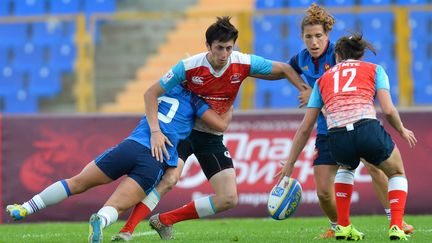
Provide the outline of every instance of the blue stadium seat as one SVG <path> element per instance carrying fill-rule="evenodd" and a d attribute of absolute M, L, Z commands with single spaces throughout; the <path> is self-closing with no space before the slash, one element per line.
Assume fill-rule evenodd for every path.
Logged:
<path fill-rule="evenodd" d="M 424 41 L 425 37 L 429 39 L 432 39 L 431 31 L 432 21 L 432 15 L 430 12 L 426 11 L 411 11 L 409 17 L 409 23 L 411 28 L 412 38 Z"/>
<path fill-rule="evenodd" d="M 410 41 L 410 46 L 413 57 L 413 60 L 418 61 L 425 62 L 431 59 L 432 57 L 432 42 L 427 42 L 423 40 L 416 40 L 416 39 Z"/>
<path fill-rule="evenodd" d="M 42 67 L 33 69 L 30 74 L 28 89 L 29 93 L 39 96 L 43 96 L 50 97 L 57 95 L 61 90 L 61 81 L 59 72 L 53 69 L 44 66 Z"/>
<path fill-rule="evenodd" d="M 37 15 L 41 15 L 46 14 L 46 11 L 45 0 L 13 0 L 15 5 L 15 10 L 14 15 L 19 16 Z"/>
<path fill-rule="evenodd" d="M 65 43 L 56 44 L 51 46 L 50 50 L 51 52 L 50 59 L 49 63 L 51 67 L 57 70 L 59 70 L 67 72 L 72 72 L 74 67 L 74 63 L 76 56 L 76 49 L 75 45 L 71 42 L 63 42 Z"/>
<path fill-rule="evenodd" d="M 85 4 L 84 9 L 87 14 L 93 13 L 96 12 L 114 12 L 116 8 L 116 4 L 115 0 L 88 0 L 84 1 Z"/>
<path fill-rule="evenodd" d="M 265 58 L 273 60 L 282 61 L 284 60 L 284 57 L 282 47 L 280 41 L 264 40 L 256 40 L 254 43 L 254 53 Z"/>
<path fill-rule="evenodd" d="M 10 0 L 1 0 L 0 3 L 0 17 L 5 17 L 11 14 L 10 11 Z"/>
<path fill-rule="evenodd" d="M 13 62 L 15 69 L 21 70 L 23 71 L 28 70 L 36 66 L 39 66 L 46 62 L 44 55 L 44 48 L 41 46 L 39 46 L 29 42 L 23 45 L 19 45 L 15 47 L 14 46 L 14 50 L 15 56 Z"/>
<path fill-rule="evenodd" d="M 412 64 L 412 73 L 414 81 L 415 82 L 423 80 L 431 80 L 432 82 L 432 61 L 428 60 L 429 61 L 424 61 L 414 60 Z"/>
<path fill-rule="evenodd" d="M 281 31 L 282 23 L 284 19 L 284 17 L 279 15 L 270 15 L 266 16 L 260 16 L 254 17 L 253 22 L 253 26 L 255 38 L 255 40 L 260 39 L 269 39 L 280 40 L 281 38 Z"/>
<path fill-rule="evenodd" d="M 391 62 L 395 60 L 394 49 L 396 44 L 392 41 L 385 41 L 381 40 L 377 39 L 379 40 L 373 40 L 369 42 L 375 47 L 376 51 L 376 55 L 374 55 L 371 51 L 367 50 L 365 53 L 365 60 L 371 62 L 376 63 L 383 62 L 388 63 L 386 62 Z"/>
<path fill-rule="evenodd" d="M 329 7 L 340 7 L 338 6 L 348 7 L 355 6 L 355 4 L 356 0 L 325 0 L 323 4 L 324 6 Z"/>
<path fill-rule="evenodd" d="M 288 6 L 291 7 L 305 8 L 309 7 L 312 3 L 316 2 L 316 0 L 288 0 Z"/>
<path fill-rule="evenodd" d="M 359 19 L 362 32 L 366 40 L 387 39 L 394 39 L 394 34 L 393 30 L 394 22 L 394 15 L 389 12 L 380 12 L 378 13 L 364 13 L 359 15 Z"/>
<path fill-rule="evenodd" d="M 41 44 L 50 44 L 57 43 L 61 41 L 62 33 L 62 23 L 60 22 L 37 22 L 32 24 L 32 40 L 34 43 Z"/>
<path fill-rule="evenodd" d="M 388 5 L 392 4 L 392 0 L 360 0 L 360 5 L 363 6 L 371 6 L 384 5 Z"/>
<path fill-rule="evenodd" d="M 301 38 L 301 20 L 302 22 L 303 15 L 287 15 L 284 20 L 287 23 L 288 27 L 288 37 L 291 41 L 293 39 L 297 39 Z"/>
<path fill-rule="evenodd" d="M 346 35 L 350 35 L 351 33 L 356 31 L 356 15 L 352 14 L 342 14 L 338 13 L 333 15 L 335 17 L 336 21 L 330 34 L 331 40 L 335 41 L 341 37 Z"/>
<path fill-rule="evenodd" d="M 284 0 L 255 0 L 255 5 L 256 9 L 276 9 L 284 7 Z"/>
<path fill-rule="evenodd" d="M 285 80 L 273 81 L 259 80 L 257 78 L 256 83 L 255 108 L 260 109 L 271 109 L 290 108 L 298 106 L 297 95 L 298 97 L 298 90 Z"/>
<path fill-rule="evenodd" d="M 23 75 L 21 71 L 16 70 L 9 66 L 4 66 L 0 71 L 0 95 L 8 95 L 13 94 L 22 89 L 23 89 Z"/>
<path fill-rule="evenodd" d="M 415 105 L 432 105 L 432 81 L 429 79 L 423 79 L 419 80 L 415 80 L 414 85 L 414 101 Z"/>
<path fill-rule="evenodd" d="M 4 97 L 5 104 L 4 111 L 6 113 L 36 113 L 38 110 L 38 103 L 37 96 L 28 93 L 22 90 L 20 91 L 19 91 L 14 94 L 8 95 Z"/>
<path fill-rule="evenodd" d="M 27 33 L 28 29 L 28 25 L 27 24 L 19 23 L 0 23 L 0 45 L 15 45 L 18 43 L 22 43 L 26 42 L 28 38 Z"/>
<path fill-rule="evenodd" d="M 410 5 L 427 4 L 428 2 L 428 0 L 396 0 L 396 4 L 399 5 Z"/>
<path fill-rule="evenodd" d="M 54 15 L 57 14 L 75 14 L 79 13 L 82 9 L 82 1 L 80 0 L 47 0 L 49 1 L 50 9 L 50 13 Z"/>
<path fill-rule="evenodd" d="M 0 46 L 0 68 L 2 68 L 8 65 L 10 60 L 9 59 L 9 48 L 6 46 Z"/>

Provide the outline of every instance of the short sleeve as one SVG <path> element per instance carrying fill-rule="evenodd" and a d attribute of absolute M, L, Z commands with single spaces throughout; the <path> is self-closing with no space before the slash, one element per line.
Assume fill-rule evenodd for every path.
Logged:
<path fill-rule="evenodd" d="M 261 75 L 266 75 L 271 74 L 272 70 L 272 61 L 269 60 L 259 56 L 253 55 L 251 55 L 251 64 L 250 75 L 260 74 Z"/>
<path fill-rule="evenodd" d="M 376 68 L 376 78 L 375 76 L 376 82 L 376 89 L 384 89 L 389 90 L 390 88 L 388 75 L 386 73 L 384 69 L 381 65 L 377 65 Z"/>
<path fill-rule="evenodd" d="M 319 81 L 315 82 L 312 92 L 307 105 L 308 108 L 321 108 L 325 105 L 324 104 L 319 88 L 318 82 Z"/>
<path fill-rule="evenodd" d="M 159 81 L 159 82 L 161 86 L 165 91 L 169 91 L 170 90 L 175 86 L 186 80 L 186 74 L 184 65 L 183 61 L 181 61 L 177 64 L 164 75 Z"/>

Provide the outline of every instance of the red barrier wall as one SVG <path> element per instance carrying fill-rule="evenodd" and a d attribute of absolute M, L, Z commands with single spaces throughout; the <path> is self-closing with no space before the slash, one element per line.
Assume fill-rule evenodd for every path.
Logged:
<path fill-rule="evenodd" d="M 106 149 L 124 139 L 140 120 L 139 116 L 4 116 L 0 121 L 0 164 L 2 168 L 0 206 L 16 202 L 22 203 L 55 181 L 68 178 L 78 173 L 89 162 Z M 274 183 L 273 176 L 280 169 L 279 160 L 286 158 L 295 132 L 302 119 L 303 114 L 295 114 L 259 113 L 261 114 L 236 115 L 225 137 L 225 141 L 235 162 L 238 183 L 239 201 L 238 207 L 219 216 L 240 216 L 263 217 L 267 216 L 266 205 L 267 195 Z M 431 167 L 428 156 L 432 151 L 432 130 L 428 128 L 432 118 L 432 112 L 410 112 L 401 114 L 405 125 L 416 133 L 419 143 L 415 149 L 409 149 L 408 145 L 392 132 L 393 137 L 402 152 L 409 181 L 407 213 L 416 214 L 432 213 L 431 205 L 432 197 L 427 191 L 430 186 L 429 173 Z M 56 220 L 87 220 L 89 216 L 100 208 L 118 183 L 95 188 L 81 195 L 74 196 L 57 205 L 51 207 L 29 217 L 27 221 Z M 193 199 L 213 192 L 193 155 L 187 162 L 181 179 L 176 188 L 163 198 L 155 211 L 165 211 L 181 206 Z M 301 206 L 295 216 L 322 215 L 314 189 L 312 161 L 314 153 L 314 137 L 311 137 L 296 166 L 294 176 L 299 179 L 303 187 L 303 197 Z M 359 168 L 356 173 L 352 210 L 352 214 L 382 214 L 383 210 L 373 191 L 369 176 L 364 168 Z M 2 212 L 3 222 L 10 222 L 6 214 Z"/>

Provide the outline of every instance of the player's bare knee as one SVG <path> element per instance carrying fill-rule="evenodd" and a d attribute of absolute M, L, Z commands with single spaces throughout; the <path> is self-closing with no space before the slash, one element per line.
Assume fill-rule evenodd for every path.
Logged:
<path fill-rule="evenodd" d="M 180 176 L 176 174 L 166 174 L 162 179 L 160 183 L 159 182 L 158 190 L 160 194 L 163 194 L 173 189 L 174 187 L 177 183 L 180 178 Z"/>
<path fill-rule="evenodd" d="M 318 191 L 317 194 L 318 198 L 320 202 L 327 202 L 332 200 L 333 196 L 332 192 L 324 190 L 322 191 Z"/>
<path fill-rule="evenodd" d="M 228 194 L 230 195 L 225 195 L 223 198 L 222 203 L 224 210 L 227 210 L 236 207 L 238 203 L 238 198 L 237 194 Z"/>

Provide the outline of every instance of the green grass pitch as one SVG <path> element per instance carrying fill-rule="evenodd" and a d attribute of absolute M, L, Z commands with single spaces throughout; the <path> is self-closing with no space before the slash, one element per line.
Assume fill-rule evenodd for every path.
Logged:
<path fill-rule="evenodd" d="M 328 221 L 322 217 L 295 217 L 285 220 L 277 221 L 270 218 L 255 218 L 241 219 L 237 218 L 192 220 L 179 223 L 174 227 L 175 242 L 296 242 L 336 242 L 336 239 L 322 240 L 313 239 L 328 228 Z M 60 242 L 64 243 L 87 242 L 88 230 L 88 224 L 84 222 L 70 223 L 66 222 L 56 223 L 30 223 L 20 222 L 18 223 L 0 225 L 0 242 L 26 243 L 37 242 Z M 362 216 L 352 217 L 352 223 L 367 236 L 363 242 L 388 242 L 387 234 L 388 220 L 383 216 Z M 408 239 L 412 242 L 432 242 L 432 216 L 413 216 L 409 215 L 404 218 L 416 228 L 413 236 Z M 151 230 L 145 220 L 136 229 L 132 242 L 156 242 L 161 240 L 155 231 Z M 120 229 L 124 222 L 118 222 L 104 230 L 104 242 L 110 242 L 110 237 Z"/>

